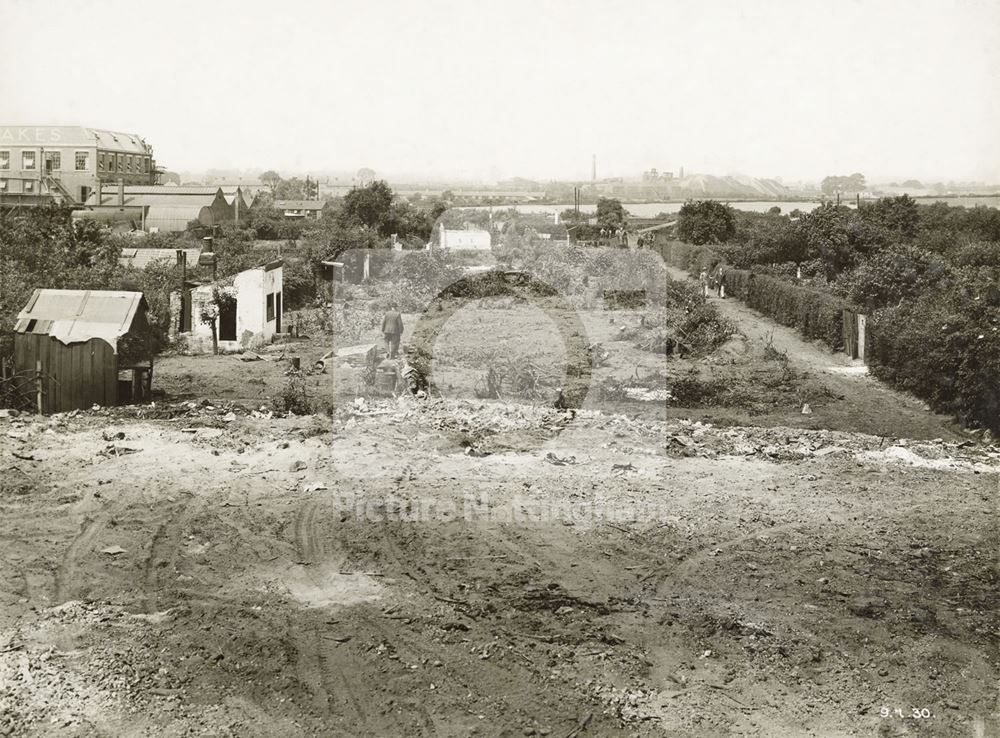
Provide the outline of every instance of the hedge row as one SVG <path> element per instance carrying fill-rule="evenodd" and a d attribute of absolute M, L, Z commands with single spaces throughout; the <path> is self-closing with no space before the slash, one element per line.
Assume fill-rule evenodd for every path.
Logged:
<path fill-rule="evenodd" d="M 775 277 L 750 271 L 728 268 L 724 270 L 727 294 L 740 299 L 753 308 L 784 325 L 797 328 L 802 335 L 811 339 L 820 339 L 836 350 L 844 350 L 843 311 L 852 307 L 843 300 L 821 290 L 796 285 Z M 710 247 L 664 240 L 657 243 L 654 248 L 666 262 L 696 276 L 703 270 L 713 273 L 724 260 L 722 255 Z"/>
<path fill-rule="evenodd" d="M 703 270 L 710 272 L 723 262 L 723 257 L 709 246 L 692 244 L 676 241 L 660 240 L 654 244 L 653 249 L 669 264 L 677 268 L 687 271 L 693 275 L 697 275 Z"/>
<path fill-rule="evenodd" d="M 937 410 L 953 414 L 965 425 L 984 426 L 1000 433 L 1000 333 L 997 329 L 997 306 L 990 307 L 981 300 L 960 295 L 935 293 L 920 296 L 899 306 L 877 311 L 869 320 L 869 337 L 866 359 L 874 375 L 923 399 Z"/>
<path fill-rule="evenodd" d="M 922 399 L 939 411 L 954 414 L 964 425 L 983 426 L 1000 433 L 1000 305 L 980 297 L 977 290 L 956 290 L 925 293 L 896 307 L 882 309 L 869 316 L 865 359 L 875 376 Z M 795 327 L 804 337 L 822 340 L 836 350 L 844 350 L 843 310 L 856 310 L 850 303 L 821 290 L 800 286 L 774 276 L 746 270 L 724 268 L 726 293 L 784 325 Z M 654 246 L 666 262 L 695 276 L 704 269 L 712 273 L 724 258 L 710 247 L 663 240 Z"/>
<path fill-rule="evenodd" d="M 843 350 L 845 346 L 843 331 L 843 312 L 853 308 L 846 301 L 823 291 L 793 284 L 779 278 L 744 270 L 728 269 L 723 272 L 727 295 L 739 298 L 748 305 L 784 325 L 794 327 L 806 338 L 822 340 L 835 350 Z"/>

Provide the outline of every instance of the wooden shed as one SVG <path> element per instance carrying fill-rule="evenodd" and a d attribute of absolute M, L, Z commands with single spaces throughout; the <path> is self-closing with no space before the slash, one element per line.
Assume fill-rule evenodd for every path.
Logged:
<path fill-rule="evenodd" d="M 151 388 L 152 368 L 152 345 L 146 313 L 148 308 L 142 292 L 37 289 L 18 316 L 15 324 L 14 362 L 17 375 L 22 378 L 22 394 L 31 393 L 34 406 L 41 412 L 49 413 L 88 408 L 95 404 L 106 406 L 148 400 Z"/>

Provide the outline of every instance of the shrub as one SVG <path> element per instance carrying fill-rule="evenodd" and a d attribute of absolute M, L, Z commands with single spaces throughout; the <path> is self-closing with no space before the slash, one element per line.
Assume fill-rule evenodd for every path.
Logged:
<path fill-rule="evenodd" d="M 921 295 L 898 306 L 880 310 L 872 316 L 869 325 L 870 338 L 866 356 L 873 374 L 922 398 L 937 410 L 955 414 L 964 424 L 984 426 L 1000 432 L 1000 295 L 991 290 L 991 279 L 975 276 L 954 282 L 948 288 Z"/>
<path fill-rule="evenodd" d="M 797 328 L 802 335 L 808 338 L 822 340 L 836 351 L 844 347 L 843 326 L 843 310 L 856 309 L 842 299 L 821 290 L 792 284 L 781 279 L 744 270 L 728 269 L 724 278 L 727 293 L 742 300 L 750 306 L 784 325 Z"/>
<path fill-rule="evenodd" d="M 272 407 L 276 413 L 283 414 L 290 412 L 299 415 L 311 414 L 313 407 L 307 395 L 304 377 L 300 374 L 292 374 L 286 380 L 282 388 L 276 396 L 272 398 Z"/>
<path fill-rule="evenodd" d="M 724 242 L 734 237 L 736 233 L 736 217 L 734 209 L 727 204 L 711 200 L 685 202 L 679 212 L 677 230 L 682 240 L 693 244 L 717 243 Z"/>
<path fill-rule="evenodd" d="M 840 275 L 833 286 L 835 292 L 851 302 L 870 311 L 898 303 L 901 298 L 912 297 L 932 287 L 935 281 L 944 275 L 944 265 L 938 260 L 933 260 L 932 255 L 910 246 L 898 246 L 885 249 L 870 256 L 855 268 Z"/>

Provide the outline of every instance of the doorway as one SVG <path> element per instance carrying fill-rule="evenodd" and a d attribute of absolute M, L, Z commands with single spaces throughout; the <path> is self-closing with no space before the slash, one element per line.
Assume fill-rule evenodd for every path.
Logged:
<path fill-rule="evenodd" d="M 237 330 L 236 309 L 237 305 L 235 300 L 230 300 L 219 306 L 219 335 L 218 337 L 220 341 L 235 341 Z"/>

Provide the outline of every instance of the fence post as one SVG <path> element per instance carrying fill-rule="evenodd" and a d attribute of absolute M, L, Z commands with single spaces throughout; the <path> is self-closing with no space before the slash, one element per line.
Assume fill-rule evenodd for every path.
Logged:
<path fill-rule="evenodd" d="M 42 369 L 42 363 L 40 359 L 36 359 L 36 388 L 37 410 L 39 414 L 43 414 L 43 392 Z"/>

